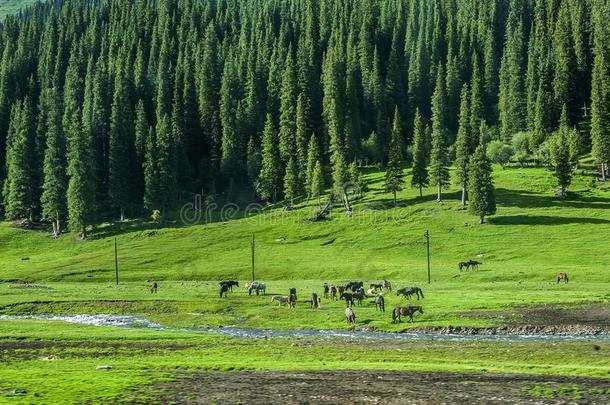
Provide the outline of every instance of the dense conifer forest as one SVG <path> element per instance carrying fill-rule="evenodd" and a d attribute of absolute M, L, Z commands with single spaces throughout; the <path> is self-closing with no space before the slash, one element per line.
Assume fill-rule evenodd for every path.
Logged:
<path fill-rule="evenodd" d="M 580 154 L 592 152 L 602 180 L 606 179 L 610 155 L 610 0 L 592 0 L 95 0 L 87 1 L 59 1 L 33 6 L 0 22 L 0 179 L 2 183 L 2 215 L 10 220 L 43 218 L 58 232 L 66 228 L 80 233 L 97 221 L 172 209 L 183 192 L 236 195 L 245 191 L 265 201 L 293 200 L 306 195 L 318 198 L 326 186 L 339 190 L 344 183 L 357 179 L 361 165 L 387 165 L 386 190 L 394 193 L 407 185 L 419 188 L 433 185 L 441 200 L 444 185 L 457 181 L 465 196 L 478 193 L 489 199 L 490 159 L 501 163 L 504 155 L 523 162 L 547 160 L 554 167 L 562 194 L 569 183 L 569 172 Z M 493 203 L 470 207 L 477 215 L 495 210 Z M 414 168 L 411 181 L 402 178 L 404 167 Z"/>

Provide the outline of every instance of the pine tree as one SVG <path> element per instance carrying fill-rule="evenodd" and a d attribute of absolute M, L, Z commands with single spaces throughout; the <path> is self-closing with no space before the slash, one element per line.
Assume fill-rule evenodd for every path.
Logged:
<path fill-rule="evenodd" d="M 316 161 L 314 169 L 312 173 L 311 187 L 310 192 L 311 197 L 318 199 L 318 205 L 320 202 L 320 197 L 323 192 L 325 187 L 324 174 L 322 165 L 320 161 Z"/>
<path fill-rule="evenodd" d="M 592 154 L 596 161 L 600 165 L 601 179 L 605 182 L 607 178 L 610 161 L 610 71 L 608 67 L 610 63 L 610 29 L 608 25 L 608 18 L 610 14 L 610 5 L 606 2 L 595 0 L 592 14 L 593 18 L 594 37 L 594 51 L 595 55 L 592 76 L 591 111 L 591 124 Z"/>
<path fill-rule="evenodd" d="M 131 110 L 129 95 L 129 89 L 126 77 L 126 73 L 122 68 L 117 71 L 115 80 L 113 100 L 111 111 L 110 130 L 109 153 L 109 189 L 108 194 L 110 198 L 112 206 L 119 210 L 120 214 L 120 221 L 124 221 L 125 217 L 125 209 L 129 206 L 131 198 L 131 180 L 134 175 L 130 169 L 130 147 L 133 143 L 134 129 L 134 119 Z"/>
<path fill-rule="evenodd" d="M 170 120 L 168 115 L 163 115 L 157 123 L 155 131 L 156 143 L 156 166 L 158 174 L 157 184 L 159 189 L 157 200 L 162 213 L 173 206 L 175 200 L 176 180 L 176 172 L 174 158 L 175 157 Z"/>
<path fill-rule="evenodd" d="M 284 196 L 285 200 L 290 202 L 290 205 L 293 205 L 294 199 L 299 197 L 301 192 L 300 188 L 300 184 L 297 165 L 295 157 L 291 157 L 287 163 L 284 178 Z"/>
<path fill-rule="evenodd" d="M 247 148 L 247 158 L 246 165 L 247 169 L 248 177 L 252 185 L 255 185 L 257 177 L 261 169 L 261 155 L 259 150 L 255 142 L 253 137 L 250 137 Z"/>
<path fill-rule="evenodd" d="M 313 196 L 311 193 L 314 176 L 314 171 L 316 164 L 320 162 L 320 153 L 317 141 L 317 137 L 313 134 L 312 134 L 308 144 L 308 148 L 305 179 L 305 186 L 309 196 L 311 197 Z"/>
<path fill-rule="evenodd" d="M 446 147 L 447 132 L 445 110 L 446 102 L 444 76 L 442 65 L 438 71 L 435 91 L 432 100 L 432 132 L 431 136 L 432 146 L 430 161 L 429 173 L 437 188 L 437 201 L 442 201 L 441 190 L 449 182 L 448 157 Z"/>
<path fill-rule="evenodd" d="M 291 49 L 289 48 L 281 85 L 280 102 L 279 138 L 280 158 L 285 166 L 288 162 L 295 154 L 296 150 L 296 106 L 297 101 L 296 86 L 296 77 Z"/>
<path fill-rule="evenodd" d="M 486 216 L 494 215 L 496 213 L 495 192 L 492 176 L 492 169 L 491 164 L 485 153 L 486 146 L 481 143 L 477 148 L 470 160 L 469 167 L 468 193 L 470 198 L 469 207 L 469 212 L 474 215 L 478 216 L 480 220 L 480 224 L 483 224 Z"/>
<path fill-rule="evenodd" d="M 29 99 L 27 98 L 14 104 L 11 114 L 6 153 L 7 178 L 5 186 L 5 199 L 6 215 L 8 219 L 27 219 L 32 220 L 34 204 L 33 198 L 32 181 L 33 174 L 32 159 L 34 135 L 35 130 L 32 109 Z"/>
<path fill-rule="evenodd" d="M 145 154 L 143 165 L 145 187 L 144 188 L 144 207 L 151 211 L 154 210 L 160 210 L 162 207 L 159 183 L 159 172 L 157 164 L 156 143 L 156 139 L 154 130 L 151 126 L 147 132 Z"/>
<path fill-rule="evenodd" d="M 572 169 L 569 142 L 570 130 L 568 125 L 567 110 L 566 105 L 563 106 L 561 120 L 561 124 L 559 129 L 554 136 L 551 143 L 551 162 L 554 168 L 554 175 L 557 179 L 559 189 L 558 194 L 564 198 L 567 196 L 567 189 L 571 182 L 572 178 Z"/>
<path fill-rule="evenodd" d="M 51 101 L 47 117 L 47 124 L 46 147 L 44 155 L 44 164 L 43 171 L 44 175 L 43 190 L 41 198 L 42 212 L 43 218 L 52 222 L 53 234 L 56 238 L 61 233 L 62 227 L 62 219 L 65 218 L 66 203 L 65 198 L 67 186 L 66 179 L 65 142 L 61 126 L 60 103 L 56 88 L 51 90 Z"/>
<path fill-rule="evenodd" d="M 468 177 L 468 163 L 471 155 L 472 133 L 470 119 L 470 103 L 468 86 L 466 84 L 462 87 L 459 120 L 459 125 L 456 143 L 456 179 L 462 190 L 461 204 L 462 208 L 466 205 Z"/>
<path fill-rule="evenodd" d="M 413 161 L 411 186 L 419 188 L 420 197 L 423 197 L 423 187 L 427 187 L 429 183 L 428 170 L 427 171 L 428 157 L 428 151 L 426 131 L 425 125 L 423 124 L 419 109 L 416 109 L 415 118 L 413 128 Z"/>
<path fill-rule="evenodd" d="M 398 109 L 396 106 L 393 122 L 389 147 L 388 163 L 386 168 L 385 185 L 386 191 L 393 194 L 394 205 L 397 206 L 397 192 L 402 190 L 404 182 L 403 171 L 403 161 L 401 143 L 401 127 Z"/>
<path fill-rule="evenodd" d="M 274 126 L 272 115 L 268 113 L 262 138 L 262 159 L 261 168 L 256 187 L 260 197 L 264 200 L 276 201 L 280 190 L 281 178 L 281 171 L 278 141 Z"/>

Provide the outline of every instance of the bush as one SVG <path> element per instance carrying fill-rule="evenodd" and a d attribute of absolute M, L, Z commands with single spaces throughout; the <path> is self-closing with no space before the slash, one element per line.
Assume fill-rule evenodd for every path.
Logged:
<path fill-rule="evenodd" d="M 504 169 L 506 164 L 509 163 L 510 159 L 513 154 L 513 149 L 509 145 L 497 140 L 495 140 L 490 142 L 487 148 L 487 157 L 494 163 L 500 164 L 500 166 Z"/>
<path fill-rule="evenodd" d="M 513 135 L 512 142 L 513 155 L 513 159 L 521 164 L 522 166 L 529 161 L 531 157 L 531 153 L 529 143 L 529 137 L 528 133 L 524 132 L 520 132 Z"/>

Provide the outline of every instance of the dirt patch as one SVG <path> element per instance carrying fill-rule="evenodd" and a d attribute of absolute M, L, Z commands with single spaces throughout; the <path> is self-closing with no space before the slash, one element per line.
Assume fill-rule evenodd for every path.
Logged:
<path fill-rule="evenodd" d="M 175 381 L 159 383 L 155 386 L 160 391 L 159 403 L 239 403 L 324 404 L 335 403 L 434 404 L 452 403 L 483 404 L 525 403 L 530 404 L 559 403 L 607 403 L 610 399 L 610 380 L 604 379 L 485 374 L 387 371 L 349 371 L 294 372 L 278 371 L 179 373 Z"/>

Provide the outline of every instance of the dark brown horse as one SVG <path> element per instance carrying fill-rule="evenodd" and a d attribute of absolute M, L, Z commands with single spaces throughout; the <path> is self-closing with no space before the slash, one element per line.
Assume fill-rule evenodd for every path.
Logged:
<path fill-rule="evenodd" d="M 312 293 L 310 302 L 311 304 L 311 308 L 320 308 L 320 305 L 321 301 L 317 293 Z"/>
<path fill-rule="evenodd" d="M 566 283 L 568 283 L 569 279 L 567 273 L 563 272 L 559 272 L 557 278 L 557 283 L 559 283 L 562 281 Z"/>
<path fill-rule="evenodd" d="M 337 300 L 338 296 L 338 291 L 336 286 L 331 286 L 330 289 L 330 299 L 334 301 Z"/>
<path fill-rule="evenodd" d="M 414 322 L 413 315 L 417 312 L 424 313 L 422 306 L 411 306 L 407 307 L 395 307 L 392 314 L 393 323 L 397 322 L 395 321 L 401 322 L 401 316 L 407 316 L 410 318 L 410 322 Z"/>
<path fill-rule="evenodd" d="M 155 280 L 155 282 L 152 282 L 151 286 L 150 284 L 150 292 L 153 293 L 157 293 L 158 289 L 158 284 Z"/>
<path fill-rule="evenodd" d="M 290 294 L 288 298 L 287 303 L 290 308 L 294 308 L 296 304 L 297 299 L 296 298 L 295 294 Z"/>
<path fill-rule="evenodd" d="M 297 300 L 297 289 L 295 288 L 290 288 L 289 291 L 289 296 L 292 295 L 294 295 L 295 301 Z"/>

